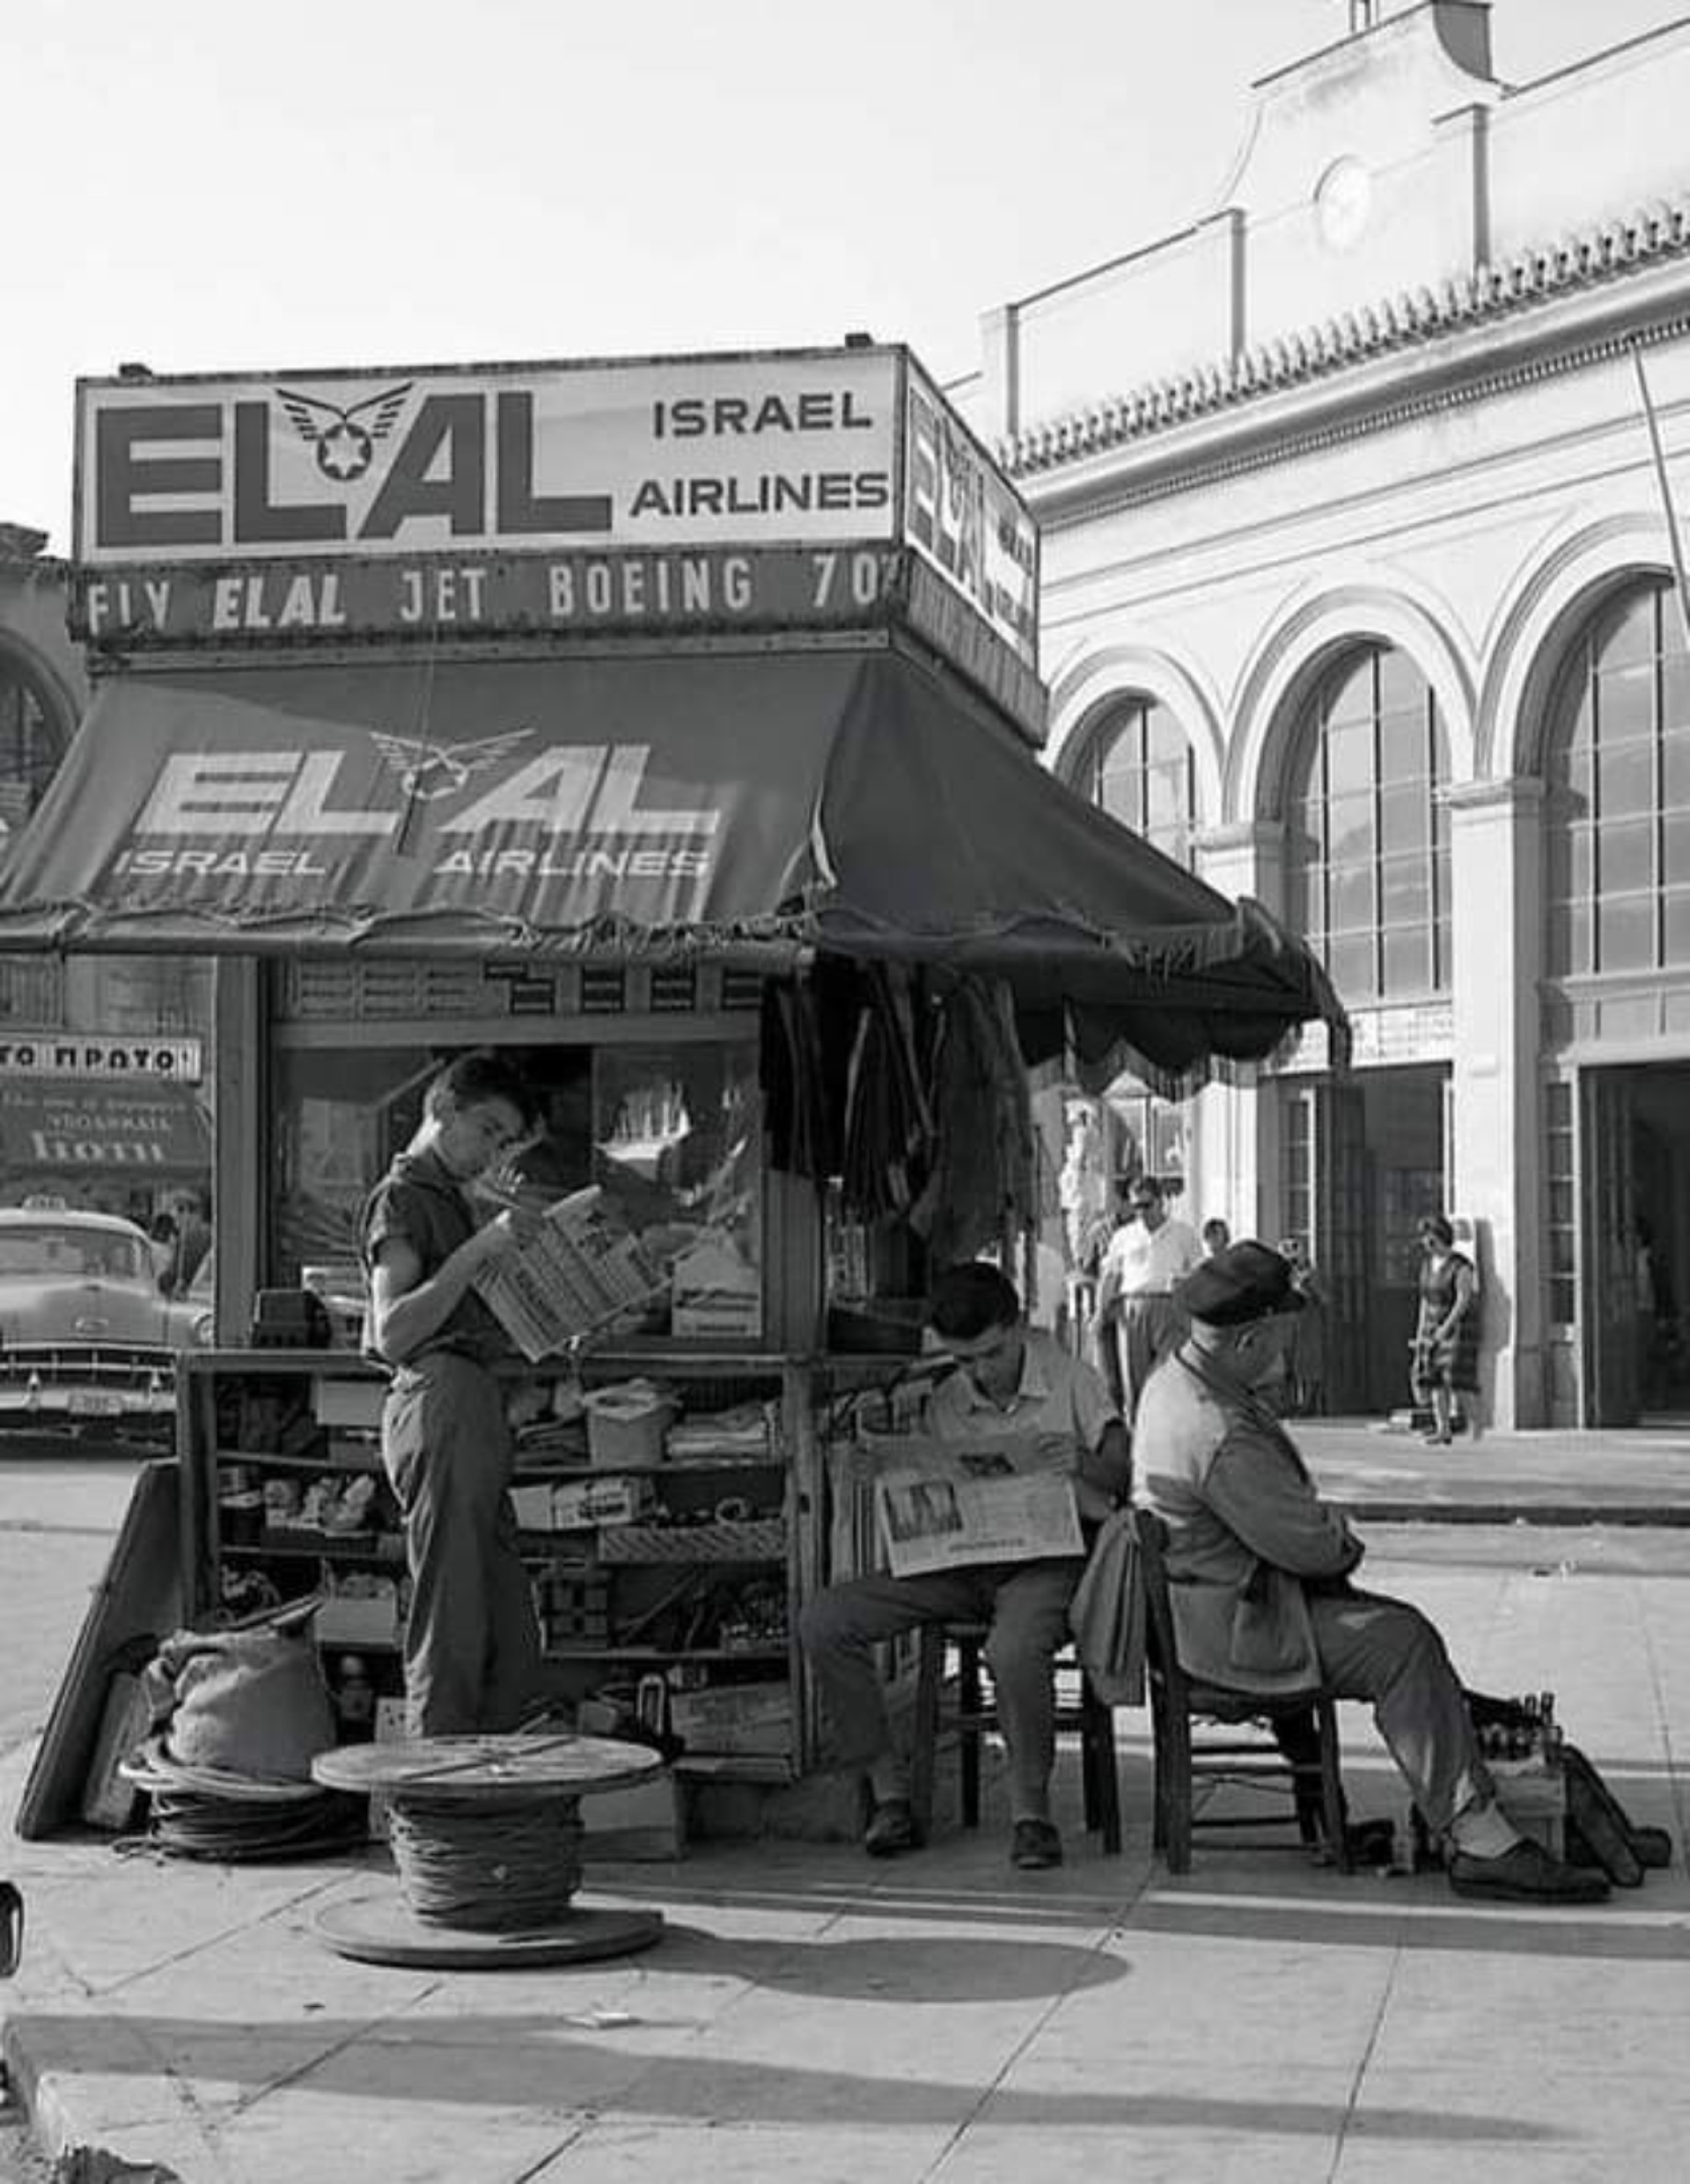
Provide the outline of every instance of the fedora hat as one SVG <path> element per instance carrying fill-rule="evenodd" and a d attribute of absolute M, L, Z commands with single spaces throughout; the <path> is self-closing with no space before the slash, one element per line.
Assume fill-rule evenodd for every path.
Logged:
<path fill-rule="evenodd" d="M 1244 1239 L 1216 1253 L 1185 1278 L 1175 1294 L 1190 1318 L 1217 1327 L 1239 1326 L 1268 1315 L 1303 1310 L 1307 1299 L 1295 1283 L 1293 1267 L 1282 1254 L 1258 1240 Z"/>

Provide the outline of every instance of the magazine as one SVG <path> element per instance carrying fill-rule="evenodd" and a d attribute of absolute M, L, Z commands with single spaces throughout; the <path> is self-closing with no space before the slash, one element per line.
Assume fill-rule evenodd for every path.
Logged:
<path fill-rule="evenodd" d="M 626 1313 L 638 1310 L 667 1287 L 667 1276 L 634 1235 L 613 1216 L 601 1188 L 592 1185 L 555 1201 L 539 1213 L 537 1229 L 520 1249 L 479 1268 L 472 1283 L 530 1363 L 566 1350 L 573 1342 Z"/>
<path fill-rule="evenodd" d="M 1051 1437 L 986 1437 L 967 1440 L 944 1440 L 924 1436 L 874 1437 L 869 1444 L 875 1459 L 874 1498 L 878 1527 L 893 1576 L 913 1576 L 974 1564 L 1083 1555 L 1084 1548 L 1073 1487 L 1077 1448 Z"/>

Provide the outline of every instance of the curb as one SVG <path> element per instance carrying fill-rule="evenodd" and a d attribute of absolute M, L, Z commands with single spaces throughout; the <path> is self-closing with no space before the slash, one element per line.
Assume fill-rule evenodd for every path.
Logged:
<path fill-rule="evenodd" d="M 1442 1526 L 1531 1526 L 1549 1528 L 1584 1528 L 1595 1526 L 1672 1528 L 1690 1528 L 1690 1505 L 1628 1503 L 1481 1501 L 1442 1502 L 1421 1498 L 1407 1500 L 1323 1490 L 1322 1499 L 1327 1505 L 1359 1523 Z"/>

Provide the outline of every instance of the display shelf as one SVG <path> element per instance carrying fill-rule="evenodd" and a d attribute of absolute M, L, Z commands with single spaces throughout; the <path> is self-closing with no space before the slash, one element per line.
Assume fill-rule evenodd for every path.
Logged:
<path fill-rule="evenodd" d="M 648 1475 L 672 1475 L 709 1471 L 786 1468 L 789 1460 L 783 1453 L 759 1453 L 598 1464 L 577 1460 L 553 1464 L 518 1462 L 513 1476 L 518 1483 L 548 1477 L 575 1478 L 598 1476 Z"/>
<path fill-rule="evenodd" d="M 687 1559 L 624 1562 L 594 1556 L 597 1530 L 522 1530 L 520 1553 L 537 1585 L 555 1574 L 562 1593 L 603 1581 L 606 1621 L 641 1632 L 663 1610 L 668 1625 L 654 1634 L 682 1640 L 689 1632 L 672 1614 L 699 1615 L 698 1636 L 708 1641 L 735 1612 L 759 1621 L 753 1594 L 773 1589 L 789 1634 L 820 1572 L 819 1514 L 825 1505 L 817 1430 L 825 1375 L 815 1361 L 770 1352 L 677 1346 L 629 1346 L 498 1369 L 501 1379 L 544 1383 L 567 1376 L 592 1387 L 639 1374 L 675 1390 L 689 1424 L 752 1401 L 770 1406 L 770 1443 L 615 1464 L 594 1463 L 577 1451 L 518 1452 L 512 1485 L 570 1484 L 625 1474 L 662 1482 L 666 1503 L 680 1515 L 713 1509 L 731 1487 L 784 1527 L 778 1542 L 763 1534 L 753 1554 L 738 1553 L 731 1527 Z M 404 1552 L 312 1543 L 224 1541 L 218 1487 L 232 1467 L 263 1474 L 343 1479 L 382 1474 L 378 1448 L 350 1457 L 294 1452 L 233 1444 L 303 1432 L 317 1405 L 313 1381 L 380 1382 L 384 1371 L 351 1350 L 276 1350 L 247 1349 L 193 1352 L 178 1378 L 178 1431 L 183 1473 L 184 1567 L 189 1615 L 207 1614 L 220 1599 L 225 1574 L 273 1566 L 276 1577 L 310 1563 L 399 1570 Z M 618 1676 L 686 1664 L 724 1675 L 744 1669 L 790 1694 L 790 1749 L 776 1755 L 693 1753 L 684 1767 L 699 1778 L 786 1783 L 800 1773 L 812 1748 L 809 1689 L 794 1635 L 746 1646 L 574 1637 L 567 1602 L 555 1611 L 556 1640 L 542 1648 L 549 1690 L 560 1702 L 575 1702 Z M 325 1652 L 367 1652 L 382 1658 L 381 1694 L 396 1694 L 400 1641 L 319 1638 Z M 694 1580 L 698 1593 L 670 1605 L 661 1595 L 677 1578 Z"/>
<path fill-rule="evenodd" d="M 391 1546 L 368 1545 L 351 1547 L 343 1542 L 326 1538 L 321 1546 L 291 1541 L 282 1543 L 224 1541 L 221 1551 L 225 1556 L 249 1559 L 301 1560 L 353 1564 L 377 1562 L 391 1566 L 402 1566 L 405 1559 L 402 1539 Z"/>
<path fill-rule="evenodd" d="M 254 1468 L 297 1470 L 315 1474 L 332 1473 L 380 1474 L 382 1467 L 378 1453 L 355 1460 L 328 1456 L 312 1457 L 219 1446 L 214 1460 L 219 1467 L 242 1466 Z"/>
<path fill-rule="evenodd" d="M 577 1644 L 555 1644 L 546 1647 L 542 1658 L 561 1661 L 615 1660 L 619 1662 L 659 1664 L 689 1662 L 715 1664 L 785 1662 L 790 1650 L 786 1644 L 772 1644 L 767 1647 L 698 1648 L 605 1644 L 584 1641 Z"/>

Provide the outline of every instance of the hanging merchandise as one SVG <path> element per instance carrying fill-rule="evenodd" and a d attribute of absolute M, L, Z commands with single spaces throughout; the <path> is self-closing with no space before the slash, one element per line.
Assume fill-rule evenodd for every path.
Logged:
<path fill-rule="evenodd" d="M 855 1217 L 872 1219 L 889 1215 L 907 1216 L 922 1182 L 935 1135 L 934 1120 L 923 1086 L 908 974 L 897 965 L 866 969 L 862 981 L 862 1001 L 847 1073 L 842 1195 L 845 1210 Z"/>
<path fill-rule="evenodd" d="M 931 1102 L 937 1121 L 934 1158 L 927 1185 L 910 1213 L 910 1225 L 924 1238 L 936 1267 L 961 1261 L 995 1249 L 1010 1264 L 1014 1242 L 1025 1239 L 1038 1221 L 1032 1127 L 1025 1069 L 1016 1033 L 1012 998 L 1005 982 L 970 977 L 960 981 L 944 1000 L 935 1058 Z"/>

